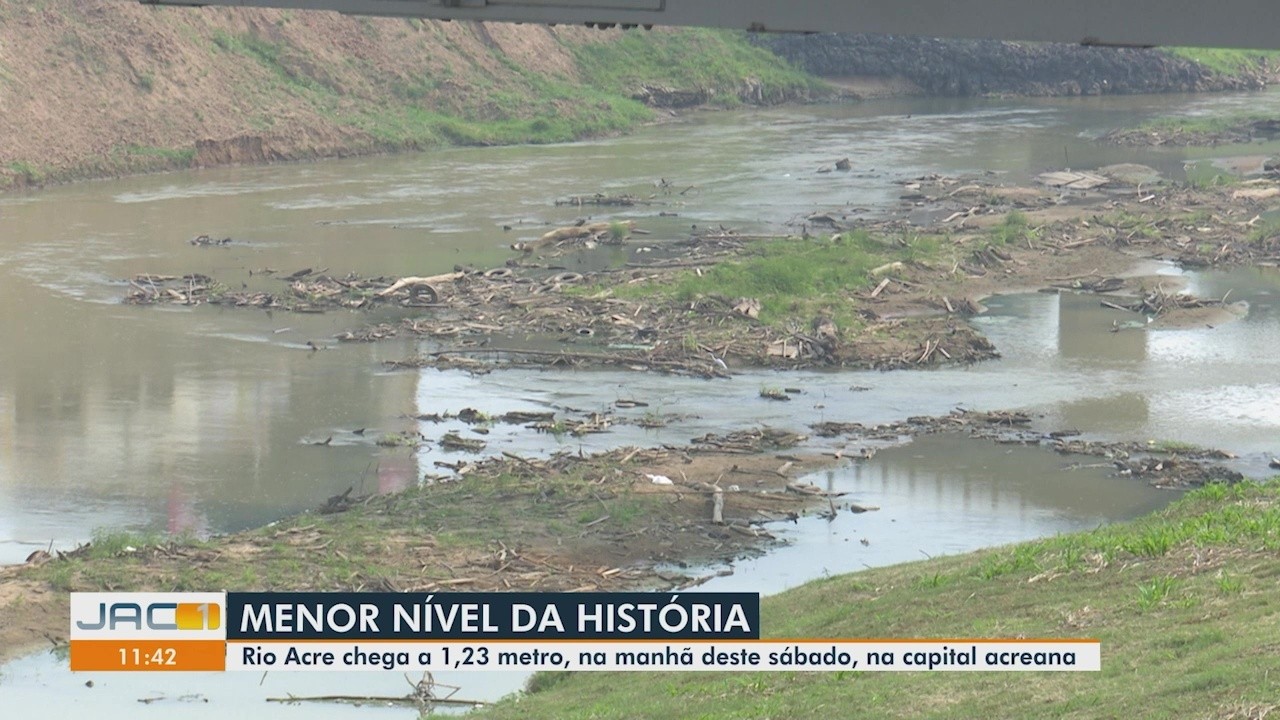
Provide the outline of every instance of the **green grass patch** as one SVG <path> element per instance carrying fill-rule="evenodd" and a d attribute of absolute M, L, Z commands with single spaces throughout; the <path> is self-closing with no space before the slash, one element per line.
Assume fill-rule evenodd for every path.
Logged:
<path fill-rule="evenodd" d="M 531 72 L 504 54 L 495 57 L 507 69 L 507 76 L 483 76 L 468 79 L 473 92 L 465 96 L 449 96 L 447 105 L 439 102 L 440 79 L 425 74 L 393 81 L 388 89 L 401 103 L 366 106 L 334 115 L 337 119 L 365 131 L 382 144 L 394 147 L 419 148 L 443 145 L 500 145 L 520 143 L 545 144 L 623 132 L 653 118 L 652 110 L 630 96 L 642 83 L 709 90 L 713 101 L 736 97 L 747 77 L 760 83 L 765 101 L 808 95 L 822 84 L 766 52 L 750 45 L 740 34 L 697 30 L 653 33 L 630 32 L 615 40 L 572 47 L 581 70 L 580 81 Z M 247 54 L 272 67 L 281 66 L 281 48 L 241 36 L 214 38 L 229 50 Z"/>
<path fill-rule="evenodd" d="M 1206 209 L 1200 209 L 1188 213 L 1182 217 L 1182 221 L 1189 226 L 1202 226 L 1212 221 L 1213 217 L 1213 211 Z"/>
<path fill-rule="evenodd" d="M 682 29 L 673 31 L 653 32 L 634 30 L 606 42 L 584 44 L 573 49 L 584 79 L 592 87 L 628 97 L 645 84 L 666 86 L 682 90 L 715 90 L 712 101 L 730 105 L 740 102 L 736 91 L 742 87 L 744 79 L 751 78 L 761 84 L 764 102 L 776 102 L 802 95 L 824 92 L 827 86 L 816 78 L 794 68 L 768 51 L 751 45 L 740 32 L 704 29 Z"/>
<path fill-rule="evenodd" d="M 856 230 L 829 238 L 792 238 L 753 242 L 741 258 L 727 259 L 702 272 L 682 271 L 667 278 L 607 287 L 597 284 L 565 288 L 567 294 L 583 297 L 655 298 L 685 304 L 712 297 L 731 302 L 743 297 L 761 301 L 759 321 L 776 326 L 796 322 L 807 323 L 819 316 L 829 317 L 841 331 L 856 331 L 866 323 L 856 312 L 857 304 L 850 294 L 864 291 L 883 278 L 871 271 L 895 262 L 927 263 L 944 257 L 955 249 L 944 236 L 908 234 L 896 236 L 873 235 L 863 230 Z M 685 352 L 700 352 L 701 340 L 692 332 L 684 337 Z"/>
<path fill-rule="evenodd" d="M 1268 114 L 1258 113 L 1231 113 L 1223 115 L 1195 116 L 1172 116 L 1155 118 L 1147 121 L 1138 126 L 1137 130 L 1169 134 L 1203 134 L 1210 135 L 1243 128 L 1254 122 L 1269 119 Z"/>
<path fill-rule="evenodd" d="M 155 547 L 189 547 L 199 545 L 199 541 L 188 535 L 170 536 L 157 532 L 143 532 L 103 529 L 98 529 L 93 533 L 88 552 L 89 557 L 95 559 L 111 558 Z"/>
<path fill-rule="evenodd" d="M 1186 171 L 1187 184 L 1191 187 L 1199 189 L 1208 189 L 1233 185 L 1237 184 L 1242 181 L 1240 177 L 1223 170 L 1214 167 L 1209 162 L 1187 164 Z"/>
<path fill-rule="evenodd" d="M 699 276 L 694 273 L 682 273 L 670 291 L 677 301 L 687 302 L 703 296 L 719 296 L 730 300 L 741 297 L 761 300 L 760 319 L 766 323 L 778 323 L 805 311 L 805 306 L 816 299 L 822 307 L 834 303 L 841 293 L 865 289 L 869 282 L 869 270 L 882 263 L 883 255 L 860 247 L 823 243 L 797 247 L 794 241 L 777 241 L 763 246 L 759 257 L 739 262 L 724 262 Z"/>
<path fill-rule="evenodd" d="M 849 295 L 866 289 L 879 280 L 870 273 L 879 266 L 901 260 L 924 262 L 942 255 L 947 246 L 944 237 L 907 234 L 897 237 L 876 236 L 864 231 L 851 231 L 832 238 L 813 238 L 754 242 L 744 259 L 723 261 L 702 273 L 684 272 L 659 282 L 639 283 L 611 288 L 592 286 L 574 288 L 571 292 L 586 296 L 608 291 L 619 297 L 664 297 L 675 302 L 689 302 L 714 296 L 730 301 L 746 297 L 760 301 L 760 321 L 775 325 L 799 319 L 807 323 L 819 314 L 829 315 L 841 329 L 860 327 Z M 689 351 L 698 349 L 698 340 L 689 337 Z"/>
<path fill-rule="evenodd" d="M 1280 59 L 1280 51 L 1268 51 L 1237 49 L 1214 48 L 1172 47 L 1164 50 L 1171 55 L 1198 63 L 1220 74 L 1233 75 L 1263 69 L 1269 63 Z"/>
<path fill-rule="evenodd" d="M 1006 215 L 1002 222 L 992 227 L 988 233 L 992 243 L 996 245 L 1022 244 L 1035 239 L 1038 235 L 1038 231 L 1030 226 L 1028 217 L 1020 211 L 1012 211 Z"/>
<path fill-rule="evenodd" d="M 400 147 L 428 147 L 442 145 L 502 145 L 522 143 L 543 144 L 569 141 L 586 136 L 601 135 L 624 131 L 651 118 L 651 112 L 640 103 L 625 98 L 605 97 L 590 91 L 566 92 L 576 96 L 586 104 L 574 112 L 561 112 L 553 98 L 524 102 L 507 95 L 496 98 L 511 107 L 498 113 L 509 116 L 498 119 L 481 119 L 456 116 L 413 106 L 404 106 L 363 110 L 345 120 L 385 144 Z M 514 113 L 529 114 L 522 118 Z"/>
<path fill-rule="evenodd" d="M 630 227 L 627 223 L 620 221 L 612 221 L 609 226 L 609 235 L 614 241 L 624 239 L 630 235 Z"/>
<path fill-rule="evenodd" d="M 821 579 L 762 601 L 763 629 L 767 637 L 1094 637 L 1102 642 L 1103 671 L 1085 674 L 1025 673 L 1014 683 L 1001 673 L 635 673 L 580 673 L 535 676 L 526 695 L 478 712 L 477 718 L 763 718 L 767 717 L 970 718 L 1260 717 L 1257 710 L 1276 707 L 1280 684 L 1274 660 L 1280 641 L 1280 599 L 1271 589 L 1280 570 L 1280 483 L 1209 486 L 1191 493 L 1163 512 L 1133 522 L 1003 548 Z M 1246 586 L 1239 578 L 1257 578 L 1266 588 Z"/>
<path fill-rule="evenodd" d="M 181 148 L 167 148 L 151 146 L 129 145 L 119 149 L 122 154 L 139 158 L 157 160 L 177 167 L 190 166 L 195 156 L 195 147 Z"/>
<path fill-rule="evenodd" d="M 1250 230 L 1247 237 L 1250 243 L 1255 244 L 1260 244 L 1272 239 L 1280 235 L 1280 218 L 1272 218 L 1259 223 Z"/>
<path fill-rule="evenodd" d="M 1154 609 L 1166 600 L 1178 583 L 1177 578 L 1170 576 L 1160 576 L 1150 580 L 1149 582 L 1138 585 L 1139 598 L 1138 603 L 1139 608 L 1145 611 Z"/>
<path fill-rule="evenodd" d="M 1245 586 L 1244 580 L 1239 577 L 1228 575 L 1217 576 L 1216 583 L 1219 591 L 1225 594 L 1238 594 L 1244 592 Z"/>
<path fill-rule="evenodd" d="M 23 161 L 10 162 L 4 167 L 16 177 L 16 185 L 36 185 L 77 180 L 93 177 L 103 177 L 186 168 L 192 165 L 195 155 L 195 147 L 181 148 L 166 148 L 136 145 L 122 145 L 113 148 L 104 154 L 84 160 L 75 167 L 67 168 L 45 168 Z M 0 172 L 0 188 L 2 190 L 7 177 Z"/>
<path fill-rule="evenodd" d="M 232 34 L 218 28 L 212 35 L 212 41 L 219 48 L 225 51 L 242 55 L 260 63 L 275 74 L 279 80 L 297 94 L 332 95 L 337 91 L 315 77 L 302 70 L 292 61 L 296 51 L 286 44 L 270 41 L 254 33 Z"/>
<path fill-rule="evenodd" d="M 376 445 L 380 447 L 386 447 L 390 448 L 403 447 L 415 448 L 420 446 L 422 441 L 419 435 L 415 432 L 405 432 L 385 433 L 376 440 Z"/>
<path fill-rule="evenodd" d="M 28 184 L 37 184 L 43 181 L 45 177 L 45 173 L 34 164 L 24 161 L 13 161 L 7 164 L 7 168 L 14 173 L 24 178 Z"/>
<path fill-rule="evenodd" d="M 681 273 L 665 291 L 678 301 L 687 302 L 703 296 L 719 296 L 727 299 L 754 298 L 761 301 L 760 319 L 767 323 L 775 323 L 801 315 L 809 316 L 823 310 L 840 311 L 846 294 L 866 289 L 872 282 L 871 269 L 910 256 L 919 260 L 937 253 L 941 245 L 937 238 L 911 236 L 895 239 L 873 236 L 863 231 L 853 231 L 831 239 L 809 240 L 779 240 L 760 243 L 753 248 L 753 256 L 740 261 L 726 261 L 699 275 L 692 272 Z M 644 293 L 646 286 L 627 288 L 633 292 Z"/>

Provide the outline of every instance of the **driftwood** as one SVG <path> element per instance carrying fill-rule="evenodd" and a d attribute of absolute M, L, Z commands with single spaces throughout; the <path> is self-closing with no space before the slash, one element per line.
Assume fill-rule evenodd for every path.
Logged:
<path fill-rule="evenodd" d="M 900 261 L 896 261 L 887 263 L 872 269 L 868 274 L 871 276 L 876 276 L 892 270 L 900 269 L 905 265 Z"/>
<path fill-rule="evenodd" d="M 1146 293 L 1136 302 L 1118 307 L 1108 302 L 1103 305 L 1115 309 L 1122 309 L 1140 313 L 1153 317 L 1158 317 L 1172 310 L 1209 307 L 1219 307 L 1224 306 L 1230 293 L 1220 299 L 1211 299 L 1199 298 L 1186 294 L 1168 292 L 1163 287 L 1159 287 L 1155 290 Z"/>
<path fill-rule="evenodd" d="M 946 224 L 958 219 L 971 217 L 973 215 L 980 209 L 980 206 L 975 206 L 963 211 L 958 211 L 953 213 L 943 220 L 943 223 Z"/>
<path fill-rule="evenodd" d="M 347 511 L 357 504 L 357 500 L 350 497 L 355 487 L 348 487 L 344 492 L 328 498 L 324 504 L 319 509 L 319 514 L 334 514 Z"/>
<path fill-rule="evenodd" d="M 296 696 L 291 694 L 286 697 L 276 697 L 266 698 L 267 702 L 291 704 L 306 702 L 319 702 L 361 705 L 376 703 L 378 704 L 414 707 L 436 705 L 444 705 L 458 707 L 476 708 L 485 706 L 486 702 L 448 698 L 435 698 L 423 701 L 411 696 L 396 697 L 380 696 L 360 696 L 338 695 L 316 696 Z"/>
<path fill-rule="evenodd" d="M 752 298 L 739 298 L 732 309 L 734 313 L 752 319 L 757 319 L 762 308 L 762 304 L 758 299 Z"/>
<path fill-rule="evenodd" d="M 724 525 L 723 515 L 724 503 L 724 495 L 723 491 L 717 488 L 713 495 L 712 522 L 717 525 Z"/>
<path fill-rule="evenodd" d="M 1043 173 L 1036 177 L 1037 181 L 1050 187 L 1080 190 L 1091 190 L 1112 182 L 1109 178 L 1093 173 L 1083 172 L 1060 171 Z"/>
<path fill-rule="evenodd" d="M 315 696 L 296 696 L 291 694 L 283 698 L 267 698 L 268 702 L 293 704 L 303 702 L 322 702 L 348 704 L 360 706 L 370 703 L 415 707 L 423 714 L 430 714 L 434 706 L 441 705 L 446 706 L 476 708 L 485 706 L 487 702 L 461 699 L 453 697 L 461 687 L 436 682 L 432 674 L 428 672 L 416 683 L 405 677 L 412 690 L 408 695 L 398 697 L 337 695 Z M 448 689 L 447 694 L 438 694 L 439 689 Z"/>
<path fill-rule="evenodd" d="M 437 294 L 430 284 L 437 283 L 450 282 L 464 277 L 465 273 L 459 272 L 453 272 L 439 275 L 424 277 L 404 277 L 397 281 L 389 287 L 377 293 L 377 297 L 385 297 L 407 287 L 417 287 L 426 286 L 433 294 Z"/>
<path fill-rule="evenodd" d="M 636 196 L 627 194 L 617 195 L 610 195 L 602 193 L 596 193 L 592 195 L 575 196 L 555 201 L 557 206 L 566 205 L 581 206 L 585 205 L 608 206 L 633 206 L 639 204 L 646 205 L 653 204 Z"/>
<path fill-rule="evenodd" d="M 756 538 L 775 539 L 773 535 L 767 531 L 760 528 L 733 524 L 727 526 L 732 530 L 740 534 L 749 537 Z"/>
<path fill-rule="evenodd" d="M 453 361 L 453 356 L 479 354 L 521 356 L 533 358 L 543 358 L 548 365 L 573 364 L 580 362 L 597 362 L 609 365 L 642 366 L 673 372 L 690 374 L 702 377 L 729 378 L 729 373 L 701 359 L 664 359 L 652 357 L 634 351 L 628 352 L 608 353 L 494 347 L 454 348 L 429 353 L 428 356 L 438 362 Z M 415 365 L 400 363 L 395 366 L 406 367 Z"/>
<path fill-rule="evenodd" d="M 1054 283 L 1049 286 L 1060 289 L 1100 293 L 1110 293 L 1120 289 L 1125 285 L 1125 279 L 1114 277 L 1085 277 L 1074 279 L 1068 283 Z"/>
<path fill-rule="evenodd" d="M 528 253 L 556 243 L 579 238 L 593 236 L 610 232 L 615 225 L 624 227 L 629 231 L 635 228 L 635 221 L 626 221 L 617 223 L 607 222 L 586 223 L 579 225 L 560 227 L 546 233 L 533 242 L 512 244 L 512 249 Z"/>

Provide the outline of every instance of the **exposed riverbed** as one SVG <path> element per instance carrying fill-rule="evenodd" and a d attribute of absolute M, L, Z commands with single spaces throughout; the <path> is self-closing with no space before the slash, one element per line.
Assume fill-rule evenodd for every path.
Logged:
<path fill-rule="evenodd" d="M 1280 423 L 1273 338 L 1280 329 L 1280 275 L 1267 269 L 1196 273 L 1187 278 L 1194 293 L 1249 302 L 1247 318 L 1218 327 L 1113 332 L 1116 315 L 1099 308 L 1097 298 L 1038 294 L 993 298 L 990 313 L 973 320 L 1004 356 L 969 368 L 910 373 L 739 372 L 730 380 L 706 381 L 631 372 L 514 370 L 475 377 L 464 372 L 385 371 L 380 363 L 413 354 L 414 340 L 338 346 L 331 337 L 361 322 L 353 313 L 307 314 L 120 306 L 121 280 L 139 272 L 239 274 L 269 266 L 286 273 L 307 267 L 390 275 L 443 273 L 457 263 L 496 266 L 512 255 L 507 245 L 578 217 L 555 199 L 599 190 L 644 193 L 658 177 L 698 189 L 659 206 L 630 208 L 614 216 L 635 218 L 658 236 L 679 236 L 699 222 L 766 231 L 817 208 L 859 207 L 870 216 L 897 204 L 896 180 L 932 172 L 998 171 L 1022 178 L 1052 167 L 1142 162 L 1177 178 L 1185 161 L 1265 152 L 1276 148 L 1134 149 L 1099 146 L 1089 138 L 1151 116 L 1280 106 L 1280 93 L 1231 97 L 1097 98 L 1008 102 L 927 100 L 703 115 L 617 139 L 562 146 L 452 150 L 422 155 L 166 175 L 80 185 L 0 201 L 0 563 L 20 562 L 35 548 L 71 548 L 100 528 L 216 533 L 256 526 L 318 504 L 353 485 L 365 491 L 402 489 L 457 455 L 428 444 L 417 450 L 376 446 L 386 432 L 418 431 L 432 439 L 465 426 L 415 422 L 412 415 L 478 410 L 601 411 L 623 398 L 646 400 L 649 407 L 614 411 L 637 420 L 651 413 L 668 418 L 662 429 L 620 424 L 610 433 L 574 438 L 497 425 L 484 437 L 491 450 L 538 456 L 556 450 L 685 443 L 691 437 L 766 424 L 800 430 L 822 419 L 870 424 L 966 409 L 1028 408 L 1048 426 L 1079 429 L 1094 437 L 1188 442 L 1237 452 L 1237 469 L 1261 476 Z M 877 514 L 805 520 L 786 536 L 795 543 L 706 586 L 774 591 L 822 575 L 1073 530 L 1144 514 L 1173 496 L 1100 468 L 1064 469 L 1090 460 L 1057 457 L 1041 451 L 935 437 L 809 478 L 885 508 Z M 7 665 L 0 677 L 0 699 L 47 710 L 52 698 L 100 712 L 104 690 L 130 698 L 148 696 L 146 676 L 100 681 L 93 691 L 61 669 L 62 660 L 38 656 Z M 191 679 L 212 713 L 253 712 L 264 696 L 319 693 L 334 679 L 276 677 L 251 693 L 244 678 Z M 360 692 L 403 694 L 401 677 L 360 678 Z M 470 697 L 501 695 L 520 681 L 493 677 L 464 691 Z M 760 388 L 783 384 L 803 390 L 791 403 L 763 401 Z M 234 238 L 227 247 L 192 247 L 187 240 L 201 233 Z M 847 155 L 854 164 L 850 173 L 817 174 L 815 169 Z M 175 712 L 173 703 L 127 707 L 129 716 L 148 709 Z M 310 715 L 352 712 L 312 707 Z M 166 696 L 185 694 L 166 682 Z"/>

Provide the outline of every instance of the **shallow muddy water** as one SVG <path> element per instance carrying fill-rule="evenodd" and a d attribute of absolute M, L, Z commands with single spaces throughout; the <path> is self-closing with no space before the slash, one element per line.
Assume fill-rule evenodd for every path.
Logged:
<path fill-rule="evenodd" d="M 615 411 L 619 417 L 672 416 L 668 427 L 648 431 L 631 424 L 578 440 L 495 425 L 487 450 L 533 453 L 683 441 L 707 433 L 768 424 L 797 429 L 821 420 L 874 423 L 963 409 L 1033 409 L 1053 428 L 1078 428 L 1090 436 L 1194 442 L 1238 452 L 1238 469 L 1261 476 L 1280 429 L 1280 361 L 1273 348 L 1280 326 L 1280 275 L 1266 269 L 1190 275 L 1193 291 L 1249 302 L 1247 318 L 1215 328 L 1112 331 L 1119 318 L 1092 297 L 1033 294 L 993 298 L 976 323 L 1004 354 L 998 362 L 920 373 L 742 372 L 722 382 L 636 373 L 516 370 L 475 377 L 460 372 L 384 371 L 382 361 L 407 358 L 419 348 L 409 339 L 339 347 L 331 337 L 368 319 L 354 314 L 304 315 L 210 308 L 141 308 L 119 305 L 124 279 L 139 273 L 201 272 L 229 282 L 270 283 L 249 270 L 310 268 L 392 275 L 437 273 L 460 263 L 497 266 L 512 255 L 507 246 L 578 216 L 554 199 L 598 191 L 648 193 L 659 177 L 696 190 L 612 215 L 634 218 L 656 238 L 677 237 L 699 222 L 766 231 L 815 209 L 845 207 L 872 213 L 897 204 L 897 180 L 927 173 L 1003 172 L 1019 179 L 1050 168 L 1141 162 L 1177 176 L 1186 162 L 1275 151 L 1271 145 L 1195 150 L 1103 148 L 1089 138 L 1152 116 L 1280 107 L 1280 92 L 1254 95 L 974 101 L 910 100 L 699 115 L 621 138 L 559 146 L 474 149 L 263 168 L 235 168 L 98 182 L 0 198 L 0 563 L 20 562 L 35 548 L 75 546 L 101 528 L 207 533 L 235 531 L 313 507 L 347 488 L 390 491 L 415 483 L 439 461 L 460 459 L 429 444 L 418 451 L 378 448 L 382 434 L 416 429 L 432 439 L 466 426 L 414 422 L 412 415 L 465 409 L 603 411 L 619 399 L 645 399 L 650 407 Z M 1077 529 L 1143 514 L 1173 497 L 1093 469 L 1061 471 L 1070 460 L 1043 452 L 941 438 L 928 438 L 818 477 L 886 509 L 878 513 L 803 522 L 789 532 L 794 546 L 739 565 L 738 573 L 707 587 L 747 587 L 772 592 L 816 576 Z M 149 677 L 103 679 L 90 691 L 51 658 L 36 655 L 0 670 L 0 704 L 23 702 L 45 709 L 50 698 L 100 712 L 102 697 L 128 697 L 128 712 L 176 711 L 169 701 L 133 706 L 149 689 Z M 211 701 L 181 704 L 181 714 L 258 707 L 266 695 L 323 690 L 325 679 L 265 681 L 203 678 L 190 685 Z M 371 676 L 360 679 L 360 692 L 403 693 L 404 680 Z M 520 680 L 490 678 L 463 691 L 473 697 L 500 694 Z M 780 384 L 804 390 L 789 403 L 762 401 L 759 389 Z M 203 233 L 236 240 L 229 247 L 193 248 L 186 240 Z M 848 155 L 853 172 L 817 175 L 817 168 Z M 308 707 L 310 715 L 350 714 L 352 710 Z"/>

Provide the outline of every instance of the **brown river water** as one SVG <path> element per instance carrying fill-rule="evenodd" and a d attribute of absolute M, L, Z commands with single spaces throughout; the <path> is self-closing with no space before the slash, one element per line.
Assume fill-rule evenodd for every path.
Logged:
<path fill-rule="evenodd" d="M 918 100 L 702 114 L 619 138 L 556 146 L 468 149 L 271 167 L 228 168 L 95 182 L 0 198 L 0 563 L 20 562 L 36 548 L 69 548 L 105 529 L 216 533 L 256 526 L 314 506 L 347 488 L 390 491 L 416 483 L 445 453 L 376 447 L 380 434 L 415 429 L 436 438 L 454 425 L 421 425 L 406 417 L 462 410 L 606 410 L 619 398 L 662 398 L 655 406 L 618 413 L 662 412 L 686 418 L 655 431 L 629 426 L 579 440 L 497 426 L 487 438 L 489 450 L 531 454 L 682 442 L 705 433 L 769 425 L 799 429 L 819 420 L 885 422 L 964 409 L 1032 409 L 1056 427 L 1080 429 L 1093 438 L 1188 441 L 1238 452 L 1238 469 L 1259 477 L 1280 442 L 1279 274 L 1262 269 L 1190 274 L 1191 290 L 1250 302 L 1247 318 L 1218 328 L 1111 333 L 1113 316 L 1088 298 L 1036 294 L 992 298 L 989 313 L 974 320 L 1003 353 L 1003 359 L 971 367 L 917 373 L 743 372 L 723 382 L 634 373 L 514 370 L 477 377 L 458 372 L 384 370 L 381 363 L 415 354 L 419 340 L 337 346 L 332 337 L 367 320 L 356 314 L 299 315 L 213 308 L 138 308 L 119 304 L 127 278 L 139 273 L 201 272 L 231 282 L 259 282 L 248 270 L 311 268 L 393 275 L 444 273 L 457 263 L 496 266 L 512 255 L 506 246 L 578 216 L 554 199 L 598 191 L 646 193 L 659 178 L 698 189 L 671 206 L 636 207 L 612 216 L 635 219 L 658 237 L 679 237 L 691 224 L 711 223 L 764 232 L 818 208 L 854 207 L 871 214 L 896 203 L 898 178 L 995 170 L 1017 180 L 1047 169 L 1138 161 L 1180 178 L 1185 163 L 1280 152 L 1280 146 L 1149 150 L 1101 147 L 1091 137 L 1157 115 L 1280 108 L 1280 92 L 1250 95 L 981 101 Z M 879 513 L 802 522 L 787 533 L 788 547 L 737 564 L 735 573 L 704 587 L 774 592 L 816 577 L 1097 526 L 1151 512 L 1176 496 L 1112 475 L 1093 460 L 942 436 L 883 451 L 870 461 L 818 474 L 809 479 L 883 508 Z M 165 678 L 141 675 L 98 678 L 92 691 L 54 655 L 40 654 L 0 667 L 0 705 L 22 717 L 89 710 L 99 717 L 201 715 L 411 716 L 404 710 L 266 706 L 264 696 L 324 694 L 338 678 L 322 675 Z M 461 684 L 468 697 L 496 697 L 519 687 L 521 675 L 482 674 L 436 679 Z M 351 693 L 402 695 L 404 679 L 370 674 L 340 679 Z M 759 400 L 759 388 L 784 382 L 804 390 L 794 403 Z M 202 233 L 236 240 L 228 247 L 196 248 L 186 241 Z M 816 174 L 816 168 L 846 155 L 855 165 L 851 173 Z"/>

